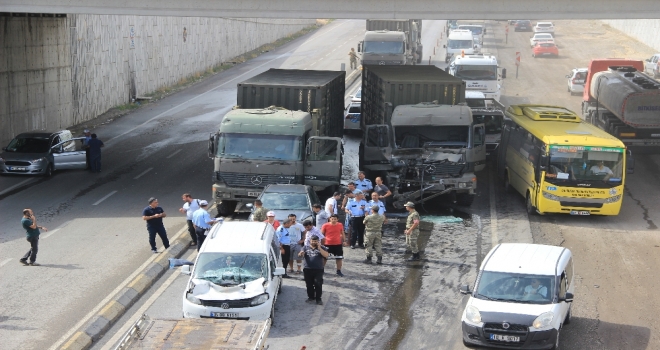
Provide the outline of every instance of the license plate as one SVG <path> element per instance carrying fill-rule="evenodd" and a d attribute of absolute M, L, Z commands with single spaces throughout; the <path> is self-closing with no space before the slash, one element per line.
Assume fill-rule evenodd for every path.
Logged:
<path fill-rule="evenodd" d="M 490 340 L 502 341 L 507 342 L 520 342 L 520 337 L 518 336 L 501 335 L 495 334 L 491 334 L 490 336 Z"/>
<path fill-rule="evenodd" d="M 210 315 L 211 317 L 218 318 L 238 318 L 239 313 L 229 313 L 215 312 L 211 312 Z"/>
<path fill-rule="evenodd" d="M 248 196 L 254 197 L 258 197 L 260 193 L 261 192 L 248 192 Z"/>
<path fill-rule="evenodd" d="M 589 211 L 582 211 L 572 210 L 570 213 L 570 215 L 582 215 L 586 216 L 591 214 L 590 213 Z"/>
<path fill-rule="evenodd" d="M 25 167 L 9 167 L 8 166 L 9 170 L 18 171 L 25 171 L 28 169 Z"/>

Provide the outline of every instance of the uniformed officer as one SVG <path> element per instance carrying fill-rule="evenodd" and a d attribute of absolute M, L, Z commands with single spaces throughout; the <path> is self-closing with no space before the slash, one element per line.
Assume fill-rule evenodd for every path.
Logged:
<path fill-rule="evenodd" d="M 367 256 L 364 263 L 372 264 L 372 255 L 374 249 L 376 252 L 377 264 L 382 264 L 382 225 L 388 221 L 385 216 L 378 212 L 382 209 L 377 205 L 373 205 L 371 208 L 371 214 L 366 217 L 363 222 L 365 226 L 366 247 L 365 251 Z"/>
<path fill-rule="evenodd" d="M 371 181 L 372 180 L 366 179 L 365 174 L 363 171 L 359 171 L 361 172 L 358 172 L 358 177 L 359 179 L 355 181 L 355 184 L 357 189 L 362 191 L 363 192 L 367 195 L 373 190 L 373 185 Z"/>
<path fill-rule="evenodd" d="M 356 69 L 357 67 L 357 62 L 358 56 L 354 48 L 351 48 L 351 49 L 348 54 L 349 56 L 350 62 L 350 66 L 352 70 Z"/>
<path fill-rule="evenodd" d="M 406 221 L 406 228 L 404 232 L 406 236 L 406 245 L 411 251 L 413 255 L 407 261 L 415 261 L 420 260 L 417 241 L 420 232 L 419 229 L 420 218 L 419 214 L 415 209 L 415 204 L 412 202 L 408 202 L 404 204 L 404 205 L 409 214 Z"/>
<path fill-rule="evenodd" d="M 351 249 L 355 248 L 358 243 L 360 248 L 364 248 L 364 225 L 363 221 L 365 216 L 367 204 L 366 200 L 364 200 L 364 195 L 362 192 L 358 192 L 355 196 L 355 198 L 347 203 L 347 207 L 346 212 L 351 215 L 352 232 L 350 240 L 351 240 Z"/>
<path fill-rule="evenodd" d="M 263 208 L 263 204 L 261 200 L 257 199 L 254 203 L 253 221 L 258 222 L 262 222 L 267 220 L 267 216 L 266 214 L 270 210 L 264 207 Z"/>
<path fill-rule="evenodd" d="M 374 192 L 372 192 L 371 197 L 373 199 L 368 202 L 369 206 L 378 206 L 379 208 L 378 214 L 383 216 L 386 210 L 385 206 L 385 202 L 380 200 L 379 197 L 380 197 L 378 193 Z"/>

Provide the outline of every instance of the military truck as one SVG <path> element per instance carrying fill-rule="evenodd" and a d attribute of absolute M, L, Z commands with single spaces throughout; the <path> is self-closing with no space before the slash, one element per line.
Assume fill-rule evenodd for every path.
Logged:
<path fill-rule="evenodd" d="M 358 43 L 358 52 L 362 52 L 362 64 L 367 65 L 371 64 L 378 65 L 413 65 L 421 63 L 423 55 L 423 46 L 421 43 L 421 37 L 422 23 L 421 19 L 394 19 L 392 20 L 366 20 L 366 32 L 363 40 Z"/>
<path fill-rule="evenodd" d="M 406 201 L 422 203 L 442 195 L 451 195 L 458 204 L 468 206 L 472 203 L 476 192 L 477 179 L 474 173 L 485 167 L 486 153 L 484 124 L 476 124 L 470 108 L 465 103 L 465 82 L 434 66 L 395 67 L 391 66 L 366 66 L 363 71 L 362 92 L 362 123 L 363 137 L 359 151 L 360 170 L 366 171 L 371 179 L 380 175 L 393 193 L 393 206 L 400 209 Z"/>
<path fill-rule="evenodd" d="M 241 206 L 254 201 L 267 184 L 305 184 L 313 186 L 316 191 L 337 189 L 340 182 L 342 162 L 341 153 L 342 146 L 345 81 L 345 72 L 271 69 L 265 72 L 238 84 L 237 106 L 225 115 L 217 131 L 210 135 L 208 153 L 214 162 L 213 185 L 213 195 L 219 215 L 228 216 Z"/>

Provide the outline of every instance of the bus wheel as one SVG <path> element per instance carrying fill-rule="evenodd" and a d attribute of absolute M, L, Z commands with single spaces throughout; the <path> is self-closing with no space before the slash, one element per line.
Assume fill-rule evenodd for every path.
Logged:
<path fill-rule="evenodd" d="M 536 214 L 536 209 L 532 204 L 531 196 L 528 191 L 526 198 L 526 209 L 527 213 L 531 215 Z"/>
<path fill-rule="evenodd" d="M 508 173 L 505 173 L 505 175 L 504 188 L 506 193 L 512 193 L 512 187 L 509 181 L 509 177 Z"/>

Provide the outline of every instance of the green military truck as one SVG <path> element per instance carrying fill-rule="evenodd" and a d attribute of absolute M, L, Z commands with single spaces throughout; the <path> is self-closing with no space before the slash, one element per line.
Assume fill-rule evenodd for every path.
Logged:
<path fill-rule="evenodd" d="M 421 42 L 422 19 L 391 19 L 389 20 L 366 20 L 366 32 L 362 41 L 358 43 L 358 52 L 362 52 L 362 65 L 413 65 L 421 63 L 423 56 L 423 46 Z"/>
<path fill-rule="evenodd" d="M 305 184 L 313 186 L 316 191 L 336 189 L 340 183 L 342 163 L 341 153 L 342 147 L 345 82 L 345 71 L 322 71 L 271 69 L 265 72 L 238 84 L 237 106 L 225 115 L 218 130 L 209 136 L 209 157 L 214 160 L 213 187 L 213 197 L 216 202 L 219 216 L 229 216 L 237 207 L 254 201 L 267 184 Z"/>

